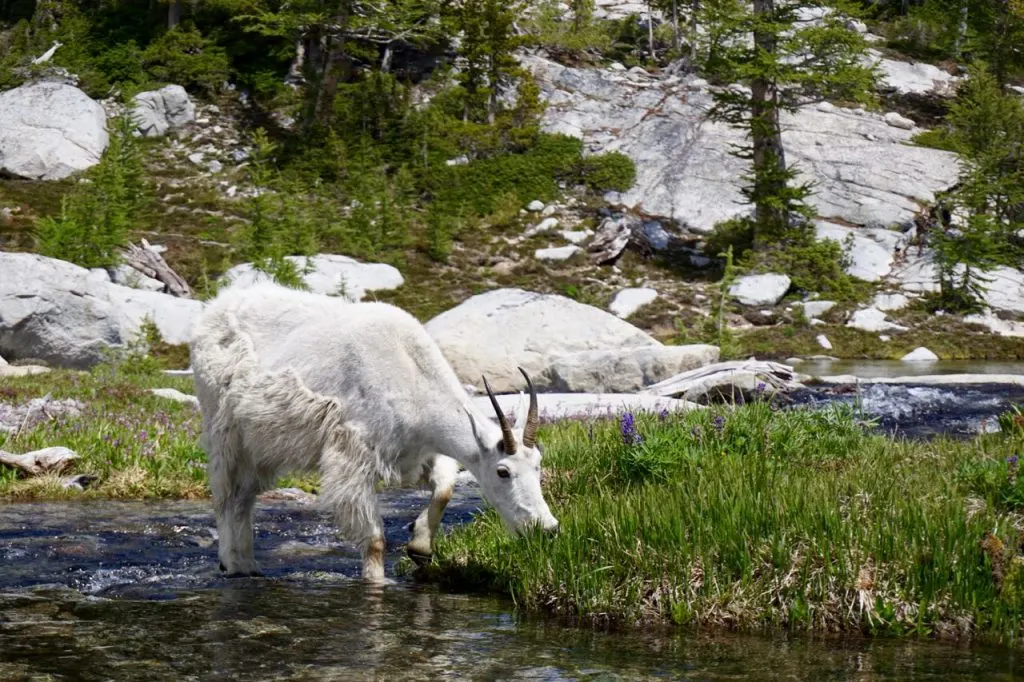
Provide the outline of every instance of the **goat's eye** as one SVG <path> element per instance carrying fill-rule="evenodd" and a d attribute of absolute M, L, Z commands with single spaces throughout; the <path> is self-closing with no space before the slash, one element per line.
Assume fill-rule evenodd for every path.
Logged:
<path fill-rule="evenodd" d="M 501 466 L 497 468 L 497 473 L 500 478 L 510 478 L 511 474 L 510 470 L 506 466 Z"/>

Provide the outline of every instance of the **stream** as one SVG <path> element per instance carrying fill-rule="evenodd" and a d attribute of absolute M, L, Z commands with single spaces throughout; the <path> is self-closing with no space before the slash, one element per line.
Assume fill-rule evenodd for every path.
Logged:
<path fill-rule="evenodd" d="M 539 618 L 519 618 L 507 599 L 449 593 L 402 578 L 376 588 L 360 582 L 357 550 L 337 539 L 328 514 L 297 502 L 260 503 L 256 512 L 257 554 L 265 578 L 225 580 L 218 572 L 213 518 L 208 502 L 95 502 L 11 504 L 0 507 L 0 680 L 648 680 L 1013 680 L 1024 674 L 1016 652 L 1005 648 L 893 639 L 792 637 L 674 632 L 601 633 L 564 627 Z M 998 412 L 1024 399 L 1024 387 L 982 383 L 969 386 L 862 385 L 854 392 L 832 386 L 809 388 L 796 402 L 811 406 L 856 399 L 864 413 L 878 417 L 882 428 L 911 437 L 978 433 Z M 387 571 L 392 576 L 408 527 L 428 498 L 422 491 L 390 490 L 380 495 L 390 550 Z M 831 366 L 808 373 L 898 377 L 910 374 L 906 366 L 827 363 Z M 445 515 L 445 526 L 466 522 L 482 503 L 473 485 L 460 486 Z M 977 373 L 981 370 L 931 366 L 929 373 Z M 1024 374 L 1024 364 L 1011 364 L 990 373 Z"/>

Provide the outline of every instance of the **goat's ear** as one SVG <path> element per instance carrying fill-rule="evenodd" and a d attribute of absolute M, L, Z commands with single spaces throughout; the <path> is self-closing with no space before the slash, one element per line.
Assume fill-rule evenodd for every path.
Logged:
<path fill-rule="evenodd" d="M 475 439 L 481 452 L 489 451 L 491 446 L 483 441 L 483 434 L 482 434 L 473 411 L 469 405 L 463 405 L 463 408 L 470 422 L 471 428 Z M 478 455 L 473 458 L 478 459 Z"/>

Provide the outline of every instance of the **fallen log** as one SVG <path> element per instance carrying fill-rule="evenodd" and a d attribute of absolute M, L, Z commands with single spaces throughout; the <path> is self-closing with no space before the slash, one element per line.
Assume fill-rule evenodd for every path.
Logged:
<path fill-rule="evenodd" d="M 174 271 L 157 251 L 153 249 L 146 239 L 141 239 L 141 247 L 131 243 L 123 252 L 126 264 L 148 277 L 162 282 L 165 286 L 166 293 L 183 298 L 191 298 L 190 288 L 183 278 Z"/>
<path fill-rule="evenodd" d="M 783 391 L 801 386 L 793 367 L 779 363 L 749 359 L 716 363 L 678 374 L 663 381 L 645 388 L 639 393 L 665 397 L 679 398 L 692 402 L 717 398 L 735 401 L 736 395 L 742 395 L 745 400 L 752 394 Z"/>
<path fill-rule="evenodd" d="M 79 457 L 77 453 L 65 447 L 55 446 L 19 455 L 0 450 L 0 464 L 14 468 L 30 476 L 34 476 L 49 473 L 59 473 L 65 470 Z"/>

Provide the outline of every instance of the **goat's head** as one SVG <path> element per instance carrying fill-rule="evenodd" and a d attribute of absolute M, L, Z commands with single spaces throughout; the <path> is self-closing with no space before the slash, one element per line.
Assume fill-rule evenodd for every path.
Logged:
<path fill-rule="evenodd" d="M 542 451 L 535 438 L 539 424 L 537 395 L 529 377 L 523 369 L 519 368 L 529 387 L 529 407 L 520 404 L 515 425 L 510 424 L 485 378 L 484 384 L 497 417 L 501 432 L 499 440 L 487 435 L 492 430 L 474 427 L 481 457 L 467 466 L 480 485 L 485 498 L 497 509 L 507 526 L 515 532 L 521 532 L 533 525 L 538 525 L 547 531 L 556 531 L 559 523 L 552 514 L 542 493 L 540 481 Z"/>

